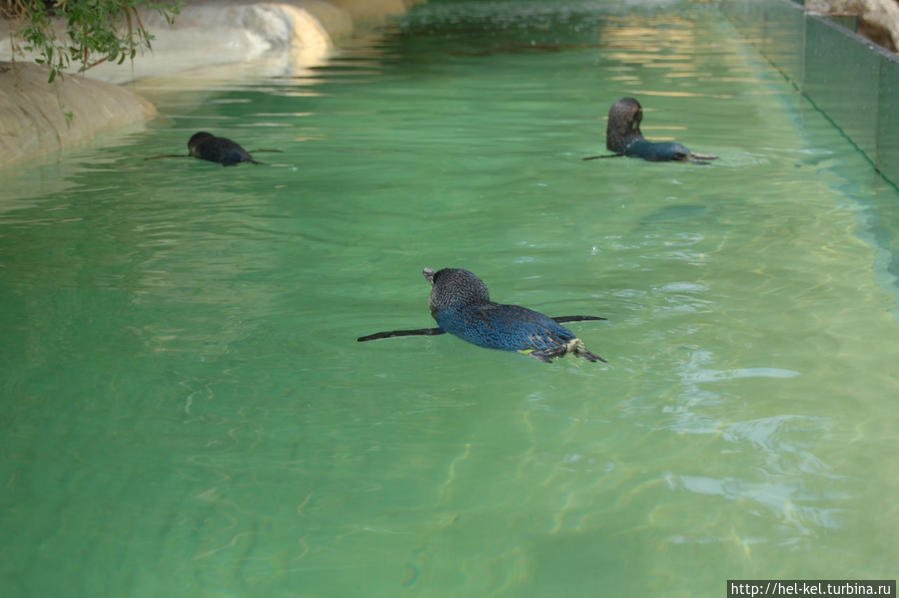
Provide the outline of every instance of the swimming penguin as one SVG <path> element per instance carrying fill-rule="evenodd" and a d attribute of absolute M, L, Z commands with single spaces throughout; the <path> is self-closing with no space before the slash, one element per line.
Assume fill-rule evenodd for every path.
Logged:
<path fill-rule="evenodd" d="M 217 137 L 207 132 L 198 132 L 191 136 L 188 142 L 189 153 L 187 156 L 179 154 L 165 154 L 146 158 L 146 160 L 171 157 L 195 157 L 200 159 L 218 163 L 224 166 L 234 166 L 241 162 L 247 162 L 260 165 L 245 149 L 235 142 L 225 137 Z M 276 150 L 255 150 L 259 151 L 278 151 Z"/>
<path fill-rule="evenodd" d="M 197 158 L 222 164 L 224 166 L 234 166 L 241 162 L 247 162 L 258 164 L 245 149 L 235 142 L 227 138 L 214 136 L 206 132 L 198 132 L 192 136 L 188 142 L 188 146 L 190 155 Z"/>
<path fill-rule="evenodd" d="M 563 322 L 606 319 L 594 316 L 566 316 L 553 318 L 523 307 L 491 302 L 487 286 L 469 270 L 448 268 L 437 271 L 426 267 L 422 274 L 432 284 L 429 305 L 432 316 L 439 324 L 439 328 L 391 331 L 360 337 L 358 342 L 396 336 L 452 334 L 481 347 L 521 352 L 546 362 L 570 353 L 593 362 L 606 360 L 588 350 L 577 336 L 559 323 Z"/>
<path fill-rule="evenodd" d="M 695 154 L 680 143 L 670 142 L 651 142 L 645 139 L 640 129 L 643 113 L 641 104 L 634 98 L 626 97 L 620 99 L 611 106 L 608 118 L 606 141 L 607 149 L 615 153 L 611 156 L 592 156 L 583 159 L 587 160 L 601 158 L 623 156 L 637 157 L 650 161 L 696 161 L 700 163 L 707 163 L 707 161 L 717 159 L 717 156 Z"/>

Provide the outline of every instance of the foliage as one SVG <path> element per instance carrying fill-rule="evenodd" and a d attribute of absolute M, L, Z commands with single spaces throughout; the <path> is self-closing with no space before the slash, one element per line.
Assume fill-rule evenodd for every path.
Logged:
<path fill-rule="evenodd" d="M 50 83 L 74 62 L 80 62 L 80 72 L 107 60 L 121 64 L 125 59 L 133 59 L 139 49 L 151 49 L 152 36 L 141 21 L 138 9 L 142 8 L 158 12 L 171 24 L 180 7 L 176 3 L 150 0 L 0 0 L 0 13 L 13 22 L 11 28 L 14 51 L 17 37 L 24 42 L 23 49 L 39 54 L 35 61 L 50 66 Z M 54 21 L 57 17 L 65 26 L 67 36 L 61 40 L 54 28 Z"/>

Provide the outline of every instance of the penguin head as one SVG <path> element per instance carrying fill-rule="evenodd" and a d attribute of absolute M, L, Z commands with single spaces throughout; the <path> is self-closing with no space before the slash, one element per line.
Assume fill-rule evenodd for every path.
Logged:
<path fill-rule="evenodd" d="M 643 115 L 642 106 L 635 98 L 626 97 L 620 99 L 612 105 L 609 111 L 607 127 L 607 150 L 623 154 L 628 144 L 634 137 L 643 138 L 640 128 Z"/>
<path fill-rule="evenodd" d="M 188 147 L 190 155 L 195 156 L 197 155 L 197 149 L 200 144 L 214 138 L 214 136 L 207 132 L 198 132 L 191 136 L 188 142 Z"/>
<path fill-rule="evenodd" d="M 432 285 L 432 289 L 429 299 L 429 305 L 432 315 L 439 311 L 457 309 L 464 306 L 484 304 L 490 301 L 488 289 L 484 282 L 471 272 L 463 269 L 447 268 L 436 271 L 430 268 L 426 268 L 422 271 L 424 276 Z"/>

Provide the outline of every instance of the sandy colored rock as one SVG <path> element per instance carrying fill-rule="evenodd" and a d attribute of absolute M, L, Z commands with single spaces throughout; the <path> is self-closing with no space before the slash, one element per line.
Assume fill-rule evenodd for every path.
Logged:
<path fill-rule="evenodd" d="M 155 107 L 148 101 L 124 88 L 107 83 L 74 76 L 59 77 L 51 84 L 47 84 L 48 72 L 46 68 L 30 63 L 19 63 L 13 69 L 11 63 L 0 63 L 0 130 L 0 167 L 89 140 L 99 133 L 153 117 L 156 113 Z"/>
<path fill-rule="evenodd" d="M 861 21 L 860 32 L 865 34 L 874 41 L 888 47 L 886 40 L 876 39 L 882 36 L 892 42 L 892 50 L 899 49 L 899 0 L 806 0 L 805 5 L 806 9 L 810 11 L 825 14 L 857 14 Z M 865 31 L 866 26 L 870 31 Z"/>

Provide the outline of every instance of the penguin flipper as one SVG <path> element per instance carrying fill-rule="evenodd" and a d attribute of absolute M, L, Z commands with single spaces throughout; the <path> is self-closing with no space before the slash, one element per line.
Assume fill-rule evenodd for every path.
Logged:
<path fill-rule="evenodd" d="M 220 162 L 224 167 L 232 166 L 236 166 L 243 162 L 250 163 L 255 165 L 259 165 L 263 163 L 260 162 L 255 160 L 256 159 L 248 158 L 250 159 L 230 160 L 230 159 Z"/>
<path fill-rule="evenodd" d="M 610 158 L 623 157 L 625 154 L 610 154 L 608 155 L 602 155 L 588 156 L 581 159 L 585 161 L 590 160 Z"/>
<path fill-rule="evenodd" d="M 193 156 L 181 154 L 161 154 L 163 155 L 158 155 L 150 157 L 144 158 L 144 160 L 152 160 L 164 158 L 188 158 Z"/>
<path fill-rule="evenodd" d="M 579 321 L 600 320 L 607 320 L 607 318 L 595 316 L 581 315 L 574 315 L 572 316 L 565 316 L 553 317 L 552 319 L 559 323 Z"/>
<path fill-rule="evenodd" d="M 427 329 L 403 330 L 398 330 L 375 333 L 357 338 L 357 342 L 362 342 L 387 338 L 406 336 L 428 336 L 444 334 L 446 331 L 441 328 L 429 328 Z"/>

